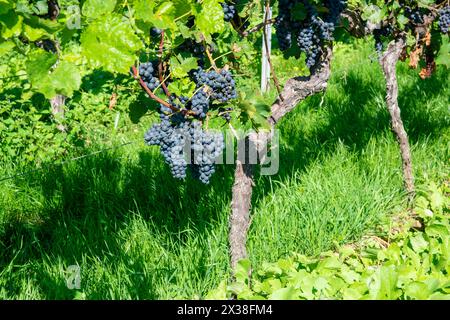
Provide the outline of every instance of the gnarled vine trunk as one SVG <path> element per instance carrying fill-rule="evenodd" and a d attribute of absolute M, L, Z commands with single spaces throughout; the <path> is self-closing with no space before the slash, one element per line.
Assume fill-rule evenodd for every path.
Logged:
<path fill-rule="evenodd" d="M 235 181 L 232 190 L 232 196 L 231 213 L 229 222 L 230 226 L 229 240 L 230 250 L 230 259 L 232 268 L 234 271 L 238 261 L 247 257 L 246 248 L 247 232 L 250 225 L 250 214 L 252 190 L 254 183 L 253 181 L 254 165 L 241 160 L 247 158 L 238 155 L 235 172 Z M 258 135 L 259 141 L 256 140 L 256 135 L 250 134 L 247 139 L 256 146 L 257 150 L 261 150 L 271 138 L 275 126 L 281 118 L 296 107 L 301 100 L 303 100 L 309 96 L 325 90 L 330 74 L 330 64 L 332 53 L 332 48 L 328 47 L 323 54 L 322 60 L 316 68 L 311 71 L 311 75 L 307 77 L 296 77 L 288 80 L 280 95 L 271 107 L 271 116 L 267 119 L 273 130 L 262 137 Z"/>
<path fill-rule="evenodd" d="M 253 184 L 253 165 L 248 163 L 244 163 L 238 159 L 236 163 L 234 183 L 232 190 L 232 197 L 230 221 L 230 229 L 229 236 L 231 267 L 235 269 L 237 262 L 247 256 L 246 249 L 246 243 L 247 233 L 250 223 L 250 213 Z"/>
<path fill-rule="evenodd" d="M 391 117 L 391 121 L 392 129 L 396 137 L 399 144 L 402 162 L 403 172 L 403 177 L 406 190 L 408 192 L 409 200 L 412 201 L 414 197 L 415 188 L 414 187 L 414 181 L 412 165 L 411 153 L 407 134 L 402 121 L 400 113 L 400 109 L 398 103 L 398 85 L 396 75 L 396 65 L 402 51 L 406 44 L 406 40 L 402 37 L 390 42 L 386 50 L 380 58 L 380 62 L 386 82 L 386 102 L 389 113 Z"/>

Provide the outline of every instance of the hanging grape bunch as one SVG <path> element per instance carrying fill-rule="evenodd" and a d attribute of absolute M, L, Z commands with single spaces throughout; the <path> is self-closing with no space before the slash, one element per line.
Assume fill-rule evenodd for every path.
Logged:
<path fill-rule="evenodd" d="M 206 71 L 199 67 L 191 72 L 191 79 L 195 84 L 195 91 L 191 98 L 183 96 L 170 95 L 167 102 L 171 107 L 161 104 L 159 110 L 160 122 L 155 124 L 145 133 L 144 138 L 146 144 L 160 147 L 160 151 L 169 167 L 174 178 L 185 180 L 188 168 L 194 177 L 203 183 L 208 184 L 215 170 L 215 161 L 222 152 L 224 147 L 223 135 L 209 130 L 204 130 L 201 120 L 205 119 L 210 108 L 218 107 L 219 114 L 224 109 L 223 104 L 237 97 L 235 83 L 231 72 L 226 69 Z M 154 63 L 146 62 L 139 65 L 139 74 L 149 88 L 154 87 L 157 80 L 151 80 L 157 76 Z M 228 122 L 232 108 L 226 107 Z"/>
<path fill-rule="evenodd" d="M 155 75 L 156 75 L 156 71 L 154 66 L 152 62 L 148 62 L 140 64 L 139 69 L 139 75 L 143 80 L 148 88 L 153 91 L 154 90 L 160 85 L 160 83 L 158 79 Z"/>
<path fill-rule="evenodd" d="M 439 17 L 438 24 L 441 32 L 445 34 L 449 32 L 450 24 L 450 6 L 447 6 L 445 7 L 439 11 Z"/>
<path fill-rule="evenodd" d="M 225 3 L 227 2 L 222 2 L 221 5 L 223 9 L 224 15 L 224 20 L 228 22 L 232 20 L 236 12 L 235 7 L 232 5 Z"/>
<path fill-rule="evenodd" d="M 310 0 L 280 0 L 278 3 L 278 9 L 279 13 L 275 24 L 278 43 L 281 50 L 285 51 L 292 47 L 292 39 L 296 37 L 298 47 L 301 52 L 305 53 L 306 57 L 306 65 L 310 68 L 317 64 L 320 58 L 325 42 L 333 40 L 333 33 L 341 13 L 346 6 L 346 1 L 338 1 L 328 0 L 323 3 L 326 8 L 325 12 L 319 12 Z M 293 13 L 299 10 L 306 15 L 301 19 Z"/>

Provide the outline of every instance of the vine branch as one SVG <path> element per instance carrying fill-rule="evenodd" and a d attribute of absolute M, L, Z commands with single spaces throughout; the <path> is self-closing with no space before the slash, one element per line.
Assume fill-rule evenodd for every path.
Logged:
<path fill-rule="evenodd" d="M 254 33 L 260 30 L 267 25 L 272 24 L 276 22 L 276 18 L 271 18 L 273 19 L 264 19 L 266 20 L 258 24 L 250 29 L 246 31 L 241 32 L 241 36 L 246 37 L 250 34 L 253 33 Z"/>
<path fill-rule="evenodd" d="M 163 78 L 163 63 L 162 58 L 163 54 L 164 42 L 164 37 L 165 33 L 163 29 L 161 32 L 161 37 L 159 47 L 159 63 L 158 67 L 159 79 L 162 87 L 167 97 L 171 96 L 170 92 L 169 92 L 167 87 Z"/>
<path fill-rule="evenodd" d="M 145 83 L 142 78 L 140 78 L 137 70 L 135 66 L 132 66 L 133 75 L 135 79 L 139 82 L 141 86 L 152 99 L 161 104 L 169 108 L 174 112 L 178 112 L 182 111 L 180 110 L 174 106 L 173 106 L 166 101 L 158 97 L 149 89 Z"/>

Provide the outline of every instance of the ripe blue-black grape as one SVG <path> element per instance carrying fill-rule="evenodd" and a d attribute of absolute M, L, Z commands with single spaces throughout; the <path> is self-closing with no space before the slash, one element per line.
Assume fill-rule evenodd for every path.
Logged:
<path fill-rule="evenodd" d="M 145 133 L 144 138 L 145 142 L 149 145 L 158 145 L 166 163 L 169 165 L 173 178 L 182 179 L 186 178 L 186 169 L 189 167 L 194 177 L 207 185 L 215 170 L 215 160 L 221 153 L 224 147 L 224 143 L 222 134 L 203 130 L 201 123 L 198 121 L 186 118 L 182 112 L 174 112 L 168 107 L 161 105 L 160 114 L 160 118 L 161 122 L 155 124 Z M 185 110 L 188 101 L 187 97 L 177 97 L 173 94 L 169 99 L 169 103 L 180 110 Z"/>
<path fill-rule="evenodd" d="M 445 34 L 449 32 L 450 24 L 450 6 L 447 6 L 445 7 L 439 11 L 439 17 L 438 24 L 441 31 L 441 32 Z"/>
<path fill-rule="evenodd" d="M 335 27 L 339 20 L 340 15 L 346 6 L 346 1 L 334 0 L 328 0 L 323 3 L 327 10 L 318 11 L 313 3 L 308 0 L 278 0 L 278 15 L 275 24 L 277 37 L 280 50 L 285 51 L 292 47 L 292 38 L 296 37 L 298 47 L 306 56 L 306 65 L 310 68 L 316 65 L 320 59 L 324 42 L 333 40 L 333 35 Z M 307 16 L 300 20 L 293 12 L 297 12 L 302 11 Z"/>
<path fill-rule="evenodd" d="M 199 89 L 201 87 L 206 87 L 207 91 L 209 91 L 209 96 L 212 101 L 216 100 L 222 103 L 228 102 L 230 100 L 237 98 L 236 88 L 236 84 L 230 71 L 222 69 L 219 73 L 214 70 L 209 71 L 205 71 L 201 68 L 198 68 L 193 74 L 194 81 Z"/>
<path fill-rule="evenodd" d="M 392 27 L 393 26 L 387 25 L 380 28 L 374 30 L 373 33 L 374 38 L 375 42 L 375 48 L 378 54 L 382 54 L 381 53 L 383 49 L 383 43 L 382 38 L 385 37 L 389 37 L 394 31 Z"/>
<path fill-rule="evenodd" d="M 145 83 L 149 89 L 153 91 L 154 90 L 160 85 L 160 83 L 157 77 L 157 73 L 156 68 L 157 63 L 147 62 L 145 63 L 141 63 L 139 66 L 139 75 Z"/>
<path fill-rule="evenodd" d="M 236 13 L 235 7 L 232 5 L 228 4 L 224 2 L 220 4 L 221 5 L 223 9 L 224 15 L 224 20 L 228 22 L 231 21 Z"/>

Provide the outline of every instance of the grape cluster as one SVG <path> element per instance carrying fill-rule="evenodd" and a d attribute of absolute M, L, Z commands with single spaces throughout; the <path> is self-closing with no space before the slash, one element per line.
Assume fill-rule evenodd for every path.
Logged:
<path fill-rule="evenodd" d="M 234 80 L 230 71 L 223 69 L 219 72 L 217 72 L 214 70 L 209 71 L 205 71 L 201 68 L 199 68 L 193 73 L 194 81 L 198 88 L 205 87 L 210 94 L 210 98 L 213 100 L 216 100 L 222 103 L 228 102 L 229 100 L 237 98 L 236 89 L 236 85 Z"/>
<path fill-rule="evenodd" d="M 203 88 L 199 88 L 195 93 L 192 98 L 191 101 L 191 107 L 193 112 L 200 118 L 205 118 L 209 107 L 209 104 L 210 100 L 207 94 L 204 90 Z"/>
<path fill-rule="evenodd" d="M 215 171 L 215 160 L 221 153 L 224 147 L 224 142 L 222 134 L 203 130 L 201 122 L 187 118 L 185 113 L 191 102 L 187 97 L 172 95 L 169 98 L 169 103 L 180 111 L 175 112 L 170 108 L 164 105 L 160 106 L 160 122 L 153 125 L 144 135 L 144 140 L 148 145 L 159 146 L 166 163 L 169 165 L 172 176 L 178 179 L 186 179 L 186 169 L 189 168 L 194 178 L 198 179 L 203 183 L 208 184 L 211 177 Z"/>
<path fill-rule="evenodd" d="M 409 18 L 410 22 L 413 25 L 419 25 L 424 23 L 423 17 L 423 13 L 421 12 L 419 8 L 417 8 L 405 7 L 405 13 L 408 18 Z"/>
<path fill-rule="evenodd" d="M 306 64 L 308 68 L 312 67 L 316 62 L 317 55 L 321 54 L 320 53 L 320 39 L 315 33 L 312 27 L 310 25 L 309 27 L 302 29 L 299 34 L 297 40 L 298 45 L 301 51 L 306 53 Z"/>
<path fill-rule="evenodd" d="M 275 23 L 277 37 L 280 50 L 284 51 L 292 47 L 292 38 L 296 36 L 297 44 L 301 52 L 304 52 L 306 56 L 306 65 L 310 68 L 317 64 L 320 58 L 322 51 L 323 44 L 327 41 L 332 41 L 334 31 L 340 15 L 346 5 L 346 1 L 340 0 L 328 0 L 324 2 L 324 6 L 329 10 L 324 10 L 324 13 L 319 13 L 315 6 L 308 0 L 279 0 L 278 7 L 279 14 Z M 291 14 L 296 10 L 299 5 L 304 7 L 306 14 L 306 18 L 300 21 L 297 16 Z"/>
<path fill-rule="evenodd" d="M 191 148 L 192 158 L 190 168 L 194 177 L 198 179 L 205 184 L 209 183 L 211 177 L 215 171 L 215 166 L 214 164 L 216 159 L 221 153 L 224 147 L 224 142 L 223 135 L 221 134 L 202 130 L 200 122 L 193 121 L 190 128 Z"/>
<path fill-rule="evenodd" d="M 292 44 L 292 33 L 290 30 L 289 25 L 289 21 L 283 16 L 279 16 L 276 21 L 275 23 L 276 31 L 276 36 L 278 41 L 278 45 L 280 49 L 280 50 L 284 51 L 290 48 Z"/>
<path fill-rule="evenodd" d="M 231 120 L 231 113 L 233 109 L 234 108 L 228 107 L 224 108 L 219 108 L 219 113 L 223 119 L 227 122 L 230 122 Z"/>
<path fill-rule="evenodd" d="M 223 2 L 221 5 L 223 9 L 224 15 L 224 20 L 228 22 L 232 20 L 235 15 L 236 11 L 234 6 Z"/>
<path fill-rule="evenodd" d="M 155 67 L 156 63 L 154 64 L 152 62 L 148 62 L 144 63 L 139 64 L 139 75 L 145 83 L 148 88 L 153 91 L 155 89 L 161 84 L 156 76 L 157 74 Z"/>
<path fill-rule="evenodd" d="M 159 37 L 161 35 L 162 31 L 162 29 L 157 28 L 153 27 L 150 29 L 150 33 L 151 37 Z"/>
<path fill-rule="evenodd" d="M 160 122 L 153 125 L 144 135 L 144 139 L 147 144 L 159 146 L 166 163 L 169 165 L 171 173 L 175 179 L 185 179 L 187 169 L 189 167 L 194 177 L 207 185 L 211 177 L 215 170 L 214 161 L 221 153 L 224 147 L 224 142 L 222 134 L 203 130 L 201 122 L 187 118 L 184 113 L 189 102 L 187 97 L 177 97 L 173 94 L 169 99 L 169 103 L 181 111 L 175 112 L 167 106 L 161 104 L 160 113 Z"/>
<path fill-rule="evenodd" d="M 156 145 L 160 146 L 160 150 L 165 160 L 169 164 L 173 177 L 180 179 L 184 179 L 186 175 L 187 162 L 184 156 L 184 151 L 186 132 L 189 127 L 189 123 L 185 121 L 177 123 L 171 121 L 171 116 L 164 112 L 161 112 L 160 116 L 161 122 L 153 125 L 146 133 L 143 138 L 148 145 Z M 168 108 L 163 105 L 161 109 Z"/>
<path fill-rule="evenodd" d="M 445 34 L 449 32 L 450 24 L 450 6 L 447 6 L 445 7 L 439 11 L 439 17 L 438 24 L 441 31 L 441 32 Z"/>
<path fill-rule="evenodd" d="M 393 32 L 394 31 L 391 25 L 386 25 L 382 27 L 374 30 L 373 33 L 374 38 L 375 42 L 375 48 L 378 54 L 380 54 L 383 50 L 383 37 L 389 37 Z"/>

